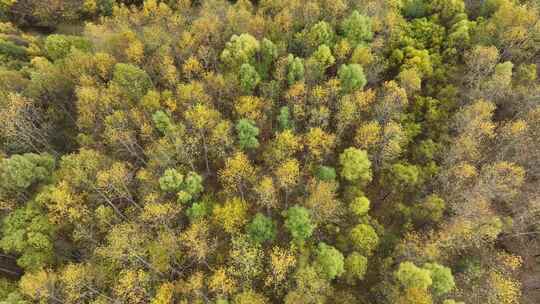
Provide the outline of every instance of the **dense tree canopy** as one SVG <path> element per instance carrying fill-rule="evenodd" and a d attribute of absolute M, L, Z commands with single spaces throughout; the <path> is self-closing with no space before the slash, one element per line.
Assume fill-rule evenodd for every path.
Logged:
<path fill-rule="evenodd" d="M 534 0 L 69 0 L 0 0 L 0 287 L 0 304 L 271 304 L 519 304 L 540 304 L 538 291 L 540 239 L 540 69 L 540 1 Z"/>

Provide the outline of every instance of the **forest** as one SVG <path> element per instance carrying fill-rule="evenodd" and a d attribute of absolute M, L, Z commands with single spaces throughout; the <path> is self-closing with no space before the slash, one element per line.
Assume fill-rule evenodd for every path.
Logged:
<path fill-rule="evenodd" d="M 540 304 L 540 13 L 540 0 L 0 0 L 0 304 Z"/>

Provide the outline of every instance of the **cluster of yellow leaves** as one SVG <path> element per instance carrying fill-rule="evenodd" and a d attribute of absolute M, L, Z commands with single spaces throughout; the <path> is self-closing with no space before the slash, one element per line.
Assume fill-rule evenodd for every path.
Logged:
<path fill-rule="evenodd" d="M 522 135 L 527 132 L 528 128 L 528 126 L 527 122 L 521 119 L 516 120 L 506 124 L 502 127 L 501 134 L 502 137 L 506 139 L 511 140 Z"/>
<path fill-rule="evenodd" d="M 337 124 L 337 136 L 341 135 L 349 126 L 354 125 L 359 121 L 361 121 L 361 117 L 362 113 L 365 113 L 371 109 L 376 97 L 375 91 L 369 89 L 365 91 L 360 91 L 358 90 L 351 94 L 344 95 L 339 99 L 337 111 L 335 119 Z"/>
<path fill-rule="evenodd" d="M 59 279 L 63 286 L 65 291 L 65 301 L 68 303 L 80 303 L 86 288 L 92 283 L 88 282 L 92 276 L 92 270 L 89 266 L 82 264 L 68 264 L 62 271 L 60 275 Z"/>
<path fill-rule="evenodd" d="M 374 90 L 372 89 L 368 89 L 364 91 L 356 91 L 351 95 L 350 95 L 356 104 L 360 112 L 364 112 L 369 111 L 376 99 L 376 94 Z"/>
<path fill-rule="evenodd" d="M 219 112 L 213 108 L 209 106 L 199 103 L 185 112 L 185 117 L 190 124 L 197 130 L 200 132 L 208 132 L 214 128 L 218 122 L 221 116 Z"/>
<path fill-rule="evenodd" d="M 160 61 L 161 59 L 160 65 L 163 67 L 159 70 L 161 75 L 161 76 L 165 83 L 168 84 L 168 87 L 175 87 L 173 86 L 177 83 L 178 77 L 178 73 L 173 56 L 170 51 L 169 53 L 161 56 Z"/>
<path fill-rule="evenodd" d="M 49 297 L 54 295 L 54 286 L 57 281 L 57 277 L 53 272 L 46 270 L 42 269 L 32 273 L 27 273 L 20 279 L 19 283 L 19 287 L 22 294 L 27 296 L 32 299 L 36 300 L 43 299 L 48 299 Z"/>
<path fill-rule="evenodd" d="M 328 89 L 321 85 L 316 85 L 318 86 L 313 87 L 310 92 L 310 97 L 311 101 L 315 104 L 327 104 L 330 93 Z"/>
<path fill-rule="evenodd" d="M 315 162 L 321 161 L 333 151 L 331 150 L 335 147 L 336 135 L 327 133 L 320 128 L 311 128 L 305 136 L 304 139 L 305 145 L 308 150 L 309 154 Z"/>
<path fill-rule="evenodd" d="M 229 276 L 224 268 L 218 268 L 209 279 L 208 286 L 209 290 L 214 293 L 221 296 L 227 296 L 233 294 L 237 288 L 237 284 L 235 280 L 230 276 Z"/>
<path fill-rule="evenodd" d="M 241 96 L 235 104 L 235 110 L 237 114 L 240 118 L 246 118 L 254 122 L 258 122 L 264 119 L 265 102 L 262 98 L 254 96 Z"/>
<path fill-rule="evenodd" d="M 268 304 L 269 302 L 265 297 L 253 291 L 249 290 L 236 295 L 234 298 L 234 302 L 232 303 L 239 304 Z"/>
<path fill-rule="evenodd" d="M 383 87 L 380 93 L 380 97 L 375 109 L 376 112 L 379 117 L 386 121 L 390 119 L 398 118 L 398 116 L 404 109 L 408 105 L 408 100 L 407 95 L 405 89 L 401 88 L 396 81 L 388 81 L 383 84 Z"/>
<path fill-rule="evenodd" d="M 477 160 L 481 155 L 481 143 L 490 138 L 494 137 L 495 124 L 491 121 L 496 107 L 493 103 L 483 100 L 479 100 L 474 103 L 466 107 L 456 115 L 456 128 L 460 134 L 454 146 L 455 156 L 458 160 Z"/>
<path fill-rule="evenodd" d="M 456 182 L 465 182 L 475 178 L 478 174 L 478 172 L 476 168 L 470 164 L 466 162 L 462 162 L 451 168 L 451 176 L 453 176 L 454 177 Z"/>
<path fill-rule="evenodd" d="M 300 83 L 296 83 L 289 88 L 286 93 L 285 97 L 288 102 L 294 105 L 295 104 L 304 104 L 305 102 L 306 97 L 307 93 L 307 90 L 304 83 L 298 82 Z"/>
<path fill-rule="evenodd" d="M 187 247 L 187 252 L 188 256 L 189 256 L 197 261 L 204 261 L 208 256 L 209 251 L 211 248 L 209 237 L 210 237 L 209 232 L 208 222 L 203 220 L 192 223 L 188 229 L 183 232 L 181 236 L 181 240 L 184 246 Z"/>
<path fill-rule="evenodd" d="M 116 162 L 111 165 L 109 169 L 100 171 L 98 172 L 96 181 L 99 188 L 111 193 L 113 195 L 120 197 L 131 197 L 130 191 L 128 186 L 131 181 L 132 175 L 129 171 L 128 164 L 124 162 Z"/>
<path fill-rule="evenodd" d="M 266 278 L 265 283 L 266 286 L 272 286 L 276 287 L 278 286 L 287 279 L 287 277 L 296 265 L 297 261 L 295 255 L 289 250 L 278 247 L 274 247 L 270 255 L 270 260 L 271 274 Z"/>
<path fill-rule="evenodd" d="M 246 202 L 241 199 L 236 197 L 226 202 L 222 205 L 217 207 L 213 210 L 214 217 L 219 224 L 223 227 L 224 231 L 232 234 L 238 232 L 247 222 L 247 214 L 248 206 Z"/>
<path fill-rule="evenodd" d="M 293 187 L 298 183 L 300 175 L 300 165 L 296 159 L 288 159 L 276 168 L 275 174 L 278 182 L 279 187 L 286 189 L 289 189 Z"/>
<path fill-rule="evenodd" d="M 254 189 L 258 197 L 257 203 L 262 206 L 268 208 L 276 208 L 278 203 L 278 195 L 272 178 L 268 176 L 264 176 L 255 187 Z"/>
<path fill-rule="evenodd" d="M 163 273 L 170 271 L 171 266 L 174 262 L 180 258 L 181 252 L 179 238 L 175 231 L 171 230 L 161 230 L 155 239 L 151 241 L 148 247 L 149 251 L 150 259 L 150 263 L 155 271 Z"/>
<path fill-rule="evenodd" d="M 158 225 L 165 223 L 177 216 L 181 210 L 181 206 L 178 204 L 168 202 L 162 203 L 153 202 L 144 205 L 143 210 L 140 216 L 143 221 L 150 223 L 155 223 Z"/>
<path fill-rule="evenodd" d="M 520 268 L 523 264 L 523 260 L 521 256 L 520 256 L 502 252 L 497 254 L 497 258 L 506 269 L 510 271 L 514 271 Z"/>
<path fill-rule="evenodd" d="M 495 271 L 490 273 L 489 279 L 492 290 L 494 294 L 494 298 L 492 303 L 511 304 L 516 304 L 520 303 L 521 291 L 521 285 L 519 281 L 516 281 L 501 273 Z"/>
<path fill-rule="evenodd" d="M 185 78 L 192 79 L 200 75 L 203 70 L 203 68 L 201 64 L 197 58 L 193 56 L 190 56 L 184 63 L 182 66 L 182 70 L 184 74 Z"/>
<path fill-rule="evenodd" d="M 398 299 L 396 303 L 397 304 L 433 304 L 432 299 L 430 294 L 427 290 L 419 288 L 409 288 L 404 291 L 404 292 Z"/>
<path fill-rule="evenodd" d="M 226 160 L 225 167 L 219 171 L 219 177 L 226 191 L 232 193 L 241 192 L 244 187 L 244 183 L 252 181 L 255 177 L 255 169 L 248 158 L 245 154 L 241 152 L 237 152 L 231 157 Z"/>
<path fill-rule="evenodd" d="M 518 194 L 519 190 L 525 179 L 525 171 L 522 167 L 510 162 L 500 161 L 482 168 L 482 178 L 481 185 L 483 185 L 485 189 L 481 189 L 486 192 L 487 197 L 496 197 L 503 201 L 508 202 Z"/>
<path fill-rule="evenodd" d="M 151 304 L 172 304 L 173 302 L 174 290 L 174 286 L 171 282 L 167 282 L 160 285 L 158 290 L 157 290 L 156 294 L 152 300 Z"/>
<path fill-rule="evenodd" d="M 415 258 L 420 257 L 430 261 L 434 260 L 438 260 L 441 256 L 440 244 L 436 241 L 440 236 L 431 233 L 427 236 L 423 236 L 416 232 L 411 232 L 406 234 L 397 247 L 397 252 L 402 256 L 404 260 L 411 260 Z"/>
<path fill-rule="evenodd" d="M 128 47 L 125 49 L 125 53 L 128 60 L 134 63 L 139 64 L 141 63 L 143 58 L 144 58 L 144 44 L 136 37 L 135 33 L 134 33 L 130 31 L 127 31 L 122 34 L 124 35 L 127 42 Z"/>
<path fill-rule="evenodd" d="M 269 147 L 267 151 L 265 151 L 265 159 L 270 160 L 268 161 L 275 165 L 283 161 L 288 158 L 294 157 L 294 155 L 302 149 L 302 143 L 299 137 L 294 134 L 291 130 L 286 130 L 277 134 L 275 139 L 271 142 Z"/>
<path fill-rule="evenodd" d="M 49 217 L 52 222 L 56 224 L 62 223 L 67 219 L 71 224 L 83 220 L 81 219 L 88 215 L 89 210 L 86 208 L 84 198 L 76 193 L 74 193 L 66 181 L 61 181 L 56 186 L 49 188 L 49 191 L 40 193 L 37 199 L 46 206 L 49 211 Z"/>
<path fill-rule="evenodd" d="M 185 280 L 177 281 L 176 285 L 178 292 L 189 298 L 193 300 L 186 303 L 200 303 L 194 299 L 200 300 L 202 291 L 205 285 L 205 277 L 204 273 L 200 271 L 197 271 L 192 274 Z"/>
<path fill-rule="evenodd" d="M 445 247 L 449 250 L 454 250 L 458 252 L 463 249 L 473 246 L 479 248 L 493 243 L 501 232 L 503 224 L 500 218 L 494 212 L 491 207 L 490 203 L 486 200 L 480 197 L 467 202 L 457 210 L 459 214 L 449 223 L 444 224 L 436 239 L 439 246 Z"/>
<path fill-rule="evenodd" d="M 184 84 L 179 84 L 176 91 L 179 103 L 185 106 L 191 105 L 199 103 L 206 104 L 210 104 L 210 96 L 208 96 L 202 83 L 198 81 L 191 81 L 190 83 Z"/>
<path fill-rule="evenodd" d="M 371 121 L 361 124 L 356 130 L 354 140 L 357 146 L 362 149 L 367 149 L 372 147 L 376 144 L 381 140 L 381 135 L 382 131 L 380 125 L 377 121 Z"/>
<path fill-rule="evenodd" d="M 370 48 L 365 46 L 360 46 L 356 47 L 351 57 L 351 62 L 354 63 L 361 64 L 362 66 L 366 66 L 370 64 L 374 59 L 374 57 L 372 53 Z"/>
<path fill-rule="evenodd" d="M 318 223 L 324 223 L 333 222 L 337 220 L 340 213 L 342 206 L 341 202 L 337 199 L 337 191 L 338 185 L 334 182 L 322 182 L 324 181 L 311 180 L 307 187 L 308 196 L 304 202 L 304 205 L 311 210 L 314 220 Z"/>
<path fill-rule="evenodd" d="M 350 54 L 352 50 L 350 43 L 345 39 L 340 39 L 336 44 L 334 47 L 333 53 L 338 61 L 342 61 L 347 59 Z"/>

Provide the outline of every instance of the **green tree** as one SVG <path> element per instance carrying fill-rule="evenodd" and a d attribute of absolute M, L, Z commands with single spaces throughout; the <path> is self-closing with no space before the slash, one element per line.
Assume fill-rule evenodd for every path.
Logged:
<path fill-rule="evenodd" d="M 333 167 L 323 166 L 319 166 L 316 171 L 315 175 L 319 180 L 324 181 L 333 181 L 335 180 L 337 176 L 336 171 Z"/>
<path fill-rule="evenodd" d="M 341 166 L 341 176 L 346 180 L 352 182 L 370 182 L 372 179 L 371 167 L 371 163 L 365 150 L 361 150 L 356 148 L 351 147 L 346 149 L 339 157 L 339 161 Z"/>
<path fill-rule="evenodd" d="M 4 14 L 6 10 L 14 4 L 16 3 L 16 0 L 1 0 L 0 3 L 0 13 Z"/>
<path fill-rule="evenodd" d="M 26 48 L 19 46 L 14 43 L 10 41 L 0 40 L 0 59 L 3 61 L 7 61 L 7 63 L 15 63 L 20 60 L 25 62 L 28 58 L 28 52 Z"/>
<path fill-rule="evenodd" d="M 278 126 L 280 131 L 289 130 L 295 129 L 294 128 L 294 127 L 292 119 L 290 113 L 289 107 L 285 106 L 284 106 L 280 108 L 279 113 L 277 117 Z"/>
<path fill-rule="evenodd" d="M 302 58 L 297 57 L 293 56 L 295 55 L 289 54 L 287 58 L 287 80 L 289 84 L 289 85 L 293 85 L 294 83 L 298 81 L 302 81 L 304 78 L 305 71 L 304 66 L 304 62 Z"/>
<path fill-rule="evenodd" d="M 320 71 L 324 72 L 327 68 L 331 66 L 335 63 L 335 59 L 333 55 L 332 54 L 331 49 L 326 45 L 324 44 L 319 46 L 309 59 L 312 64 L 316 66 L 316 69 L 320 69 Z"/>
<path fill-rule="evenodd" d="M 314 263 L 314 267 L 327 279 L 332 280 L 340 276 L 344 273 L 344 258 L 341 252 L 335 248 L 326 244 L 327 243 L 321 242 L 318 246 Z"/>
<path fill-rule="evenodd" d="M 445 201 L 436 194 L 433 194 L 428 196 L 422 201 L 414 205 L 414 209 L 413 216 L 418 222 L 423 223 L 436 223 L 440 222 L 443 217 L 444 211 L 446 207 Z"/>
<path fill-rule="evenodd" d="M 354 199 L 350 205 L 350 209 L 355 215 L 359 217 L 365 215 L 366 215 L 370 208 L 370 202 L 368 198 L 364 196 L 359 196 L 355 198 Z"/>
<path fill-rule="evenodd" d="M 436 263 L 425 263 L 422 268 L 430 271 L 432 282 L 431 289 L 434 295 L 440 296 L 449 292 L 455 287 L 454 277 L 453 276 L 450 268 L 444 266 Z"/>
<path fill-rule="evenodd" d="M 20 293 L 15 291 L 16 292 L 9 293 L 4 299 L 0 301 L 0 304 L 28 304 L 31 303 L 24 299 L 24 298 Z"/>
<path fill-rule="evenodd" d="M 359 224 L 353 228 L 350 232 L 349 236 L 353 247 L 360 253 L 366 256 L 371 255 L 379 243 L 379 238 L 377 234 L 374 229 L 370 225 L 364 224 Z"/>
<path fill-rule="evenodd" d="M 159 184 L 162 191 L 169 192 L 175 192 L 180 191 L 181 188 L 184 181 L 184 176 L 175 169 L 173 168 L 168 168 L 159 179 Z"/>
<path fill-rule="evenodd" d="M 236 295 L 235 296 L 232 303 L 235 304 L 265 304 L 269 303 L 268 299 L 264 297 L 264 296 L 260 294 L 250 290 L 247 290 L 243 292 Z"/>
<path fill-rule="evenodd" d="M 338 73 L 342 90 L 346 93 L 350 93 L 358 89 L 362 90 L 364 86 L 365 86 L 367 82 L 362 66 L 358 64 L 348 64 L 350 65 L 343 64 L 340 68 Z"/>
<path fill-rule="evenodd" d="M 349 17 L 345 18 L 342 22 L 341 27 L 344 33 L 345 38 L 354 46 L 366 42 L 371 41 L 373 37 L 373 33 L 371 25 L 371 20 L 369 17 L 359 13 L 358 11 L 354 10 Z"/>
<path fill-rule="evenodd" d="M 320 21 L 313 25 L 310 29 L 307 34 L 307 43 L 310 48 L 314 49 L 321 45 L 325 45 L 332 46 L 334 43 L 334 36 L 335 36 L 333 28 L 330 24 L 324 21 Z"/>
<path fill-rule="evenodd" d="M 55 257 L 54 246 L 53 242 L 55 238 L 56 228 L 48 219 L 45 213 L 35 201 L 29 201 L 25 206 L 15 210 L 6 217 L 2 224 L 2 231 L 3 235 L 0 241 L 0 246 L 5 252 L 15 253 L 20 255 L 17 261 L 18 265 L 28 270 L 35 270 L 50 265 L 54 261 Z"/>
<path fill-rule="evenodd" d="M 312 223 L 311 218 L 309 212 L 306 208 L 296 205 L 287 210 L 285 214 L 285 226 L 288 230 L 292 237 L 296 242 L 302 242 L 309 238 L 312 234 L 315 227 Z"/>
<path fill-rule="evenodd" d="M 403 3 L 403 7 L 402 9 L 404 16 L 412 18 L 419 18 L 424 16 L 427 12 L 427 6 L 425 0 L 404 0 Z"/>
<path fill-rule="evenodd" d="M 525 86 L 528 86 L 535 82 L 537 78 L 537 65 L 535 64 L 522 64 L 517 67 L 517 68 L 515 72 L 515 76 L 514 79 L 517 84 Z"/>
<path fill-rule="evenodd" d="M 86 38 L 75 36 L 57 34 L 53 34 L 48 36 L 45 40 L 44 49 L 47 57 L 53 60 L 56 60 L 64 58 L 70 53 L 72 48 L 75 48 L 87 52 L 91 51 L 92 46 L 90 42 Z"/>
<path fill-rule="evenodd" d="M 322 277 L 320 273 L 314 267 L 308 266 L 299 268 L 294 277 L 296 285 L 296 288 L 289 291 L 284 300 L 284 304 L 311 304 L 326 303 L 331 293 L 331 286 L 326 278 Z"/>
<path fill-rule="evenodd" d="M 233 35 L 230 40 L 230 41 L 226 43 L 225 48 L 221 54 L 220 58 L 229 68 L 236 69 L 240 68 L 244 64 L 250 64 L 254 63 L 254 58 L 256 54 L 260 48 L 260 44 L 258 40 L 249 34 L 245 33 L 240 35 Z"/>
<path fill-rule="evenodd" d="M 153 86 L 152 81 L 147 73 L 143 70 L 136 66 L 129 64 L 119 63 L 114 66 L 113 78 L 113 82 L 123 89 L 126 95 L 134 100 L 138 100 L 144 96 Z"/>
<path fill-rule="evenodd" d="M 261 57 L 259 67 L 259 73 L 263 79 L 267 79 L 269 75 L 270 70 L 274 61 L 278 58 L 278 48 L 271 40 L 264 38 L 261 43 L 260 53 Z"/>
<path fill-rule="evenodd" d="M 202 193 L 204 189 L 203 184 L 203 177 L 196 172 L 190 171 L 185 178 L 183 183 L 182 188 L 177 194 L 178 199 L 181 203 L 185 203 L 192 200 L 192 199 L 196 198 Z"/>
<path fill-rule="evenodd" d="M 356 280 L 362 280 L 364 277 L 367 270 L 368 262 L 366 257 L 355 251 L 345 258 L 345 276 L 347 280 L 350 284 L 354 284 Z"/>
<path fill-rule="evenodd" d="M 152 115 L 152 119 L 157 128 L 161 133 L 166 134 L 170 131 L 173 125 L 171 119 L 168 114 L 163 111 L 159 110 Z"/>
<path fill-rule="evenodd" d="M 420 172 L 417 166 L 405 163 L 397 163 L 392 166 L 388 173 L 388 179 L 396 188 L 401 189 L 410 189 L 415 186 L 419 184 L 420 180 Z"/>
<path fill-rule="evenodd" d="M 6 278 L 2 278 L 1 280 L 0 278 L 0 298 L 5 299 L 7 299 L 9 294 L 14 293 L 16 290 L 17 288 L 16 283 Z M 5 304 L 1 302 L 0 302 L 0 303 Z"/>
<path fill-rule="evenodd" d="M 240 148 L 244 150 L 249 149 L 257 148 L 259 146 L 259 142 L 257 138 L 259 134 L 259 130 L 253 123 L 246 119 L 240 119 L 236 125 L 236 130 L 239 142 Z"/>
<path fill-rule="evenodd" d="M 55 159 L 50 155 L 45 153 L 41 154 L 27 153 L 28 154 L 14 155 L 9 158 L 3 159 L 0 164 L 0 190 L 4 189 L 7 193 L 24 191 L 35 183 L 47 181 L 51 174 L 55 166 Z"/>
<path fill-rule="evenodd" d="M 257 213 L 250 224 L 247 227 L 247 231 L 250 238 L 259 243 L 262 243 L 268 241 L 273 241 L 276 236 L 276 225 L 271 218 L 267 217 L 260 213 Z"/>
<path fill-rule="evenodd" d="M 332 66 L 336 62 L 335 58 L 332 54 L 331 49 L 327 45 L 323 44 L 318 47 L 317 49 L 306 62 L 306 68 L 310 83 L 315 83 L 320 80 L 324 78 L 327 69 Z"/>
<path fill-rule="evenodd" d="M 459 301 L 459 302 L 452 299 L 446 299 L 448 300 L 444 300 L 443 303 L 444 304 L 465 304 L 465 302 L 463 302 Z"/>
<path fill-rule="evenodd" d="M 432 14 L 438 14 L 441 19 L 445 22 L 450 22 L 455 16 L 464 12 L 465 10 L 465 2 L 462 0 L 451 0 L 447 1 L 439 0 L 432 0 L 429 4 L 429 9 Z"/>
<path fill-rule="evenodd" d="M 202 219 L 208 215 L 211 214 L 212 202 L 207 198 L 203 196 L 203 198 L 199 201 L 195 202 L 186 210 L 186 214 L 192 223 L 193 222 Z"/>
<path fill-rule="evenodd" d="M 179 202 L 184 203 L 188 202 L 197 197 L 203 190 L 203 179 L 200 175 L 195 172 L 189 172 L 185 176 L 176 170 L 176 169 L 170 168 L 165 170 L 164 174 L 160 177 L 159 182 L 160 187 L 162 191 L 169 192 L 176 192 Z"/>
<path fill-rule="evenodd" d="M 430 287 L 433 283 L 430 270 L 424 269 L 417 267 L 414 263 L 406 261 L 399 264 L 398 270 L 394 274 L 394 276 L 399 283 L 406 288 L 411 288 L 426 289 Z"/>
<path fill-rule="evenodd" d="M 247 63 L 244 63 L 240 68 L 239 73 L 239 77 L 240 85 L 245 95 L 246 94 L 251 94 L 256 87 L 259 83 L 261 79 L 258 73 L 255 68 L 251 65 Z"/>

